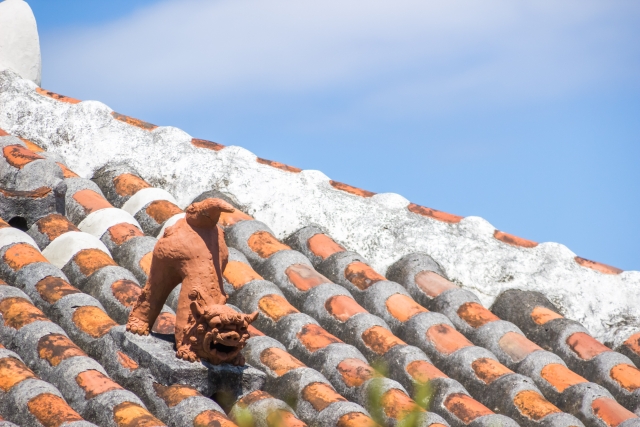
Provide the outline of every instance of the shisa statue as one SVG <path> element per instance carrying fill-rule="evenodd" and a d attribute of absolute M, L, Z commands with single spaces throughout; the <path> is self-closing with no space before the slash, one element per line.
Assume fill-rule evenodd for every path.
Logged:
<path fill-rule="evenodd" d="M 214 364 L 230 363 L 236 365 L 244 365 L 244 358 L 240 352 L 249 338 L 248 327 L 257 317 L 257 312 L 249 315 L 238 313 L 225 305 L 227 298 L 223 288 L 222 275 L 228 260 L 228 249 L 225 243 L 223 232 L 217 225 L 221 212 L 234 212 L 233 207 L 221 199 L 211 198 L 190 205 L 186 210 L 186 216 L 167 229 L 154 247 L 148 280 L 130 314 L 126 328 L 133 333 L 147 336 L 169 294 L 178 284 L 182 283 L 176 314 L 175 337 L 178 358 L 193 362 L 202 359 Z"/>

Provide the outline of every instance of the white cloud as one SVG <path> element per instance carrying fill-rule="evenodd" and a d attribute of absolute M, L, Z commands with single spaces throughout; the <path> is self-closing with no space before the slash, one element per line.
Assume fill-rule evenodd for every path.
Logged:
<path fill-rule="evenodd" d="M 43 84 L 53 90 L 63 88 L 73 95 L 90 93 L 100 100 L 124 99 L 142 106 L 177 100 L 187 103 L 212 97 L 227 98 L 265 93 L 298 94 L 352 90 L 361 92 L 356 108 L 380 109 L 401 114 L 473 104 L 525 102 L 532 99 L 559 97 L 596 87 L 605 88 L 636 84 L 639 69 L 637 36 L 640 4 L 635 2 L 607 2 L 583 0 L 554 1 L 460 0 L 435 1 L 415 0 L 326 0 L 318 3 L 287 0 L 172 0 L 153 5 L 119 21 L 92 28 L 81 28 L 43 36 L 44 53 Z"/>

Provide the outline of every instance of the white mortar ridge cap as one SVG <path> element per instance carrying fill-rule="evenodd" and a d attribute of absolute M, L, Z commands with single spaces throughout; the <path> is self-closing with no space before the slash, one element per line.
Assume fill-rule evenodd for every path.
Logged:
<path fill-rule="evenodd" d="M 110 207 L 112 208 L 106 208 L 90 213 L 85 219 L 81 221 L 78 227 L 81 231 L 88 233 L 100 239 L 105 232 L 112 226 L 122 223 L 128 223 L 133 225 L 140 229 L 141 227 L 134 217 L 127 212 L 121 209 Z"/>
<path fill-rule="evenodd" d="M 0 250 L 5 246 L 16 243 L 26 243 L 32 246 L 40 252 L 39 248 L 33 239 L 29 235 L 22 231 L 16 228 L 10 227 L 0 228 Z"/>
<path fill-rule="evenodd" d="M 137 192 L 127 200 L 121 208 L 133 216 L 147 204 L 154 201 L 165 200 L 177 205 L 177 202 L 172 195 L 165 190 L 158 188 L 153 187 L 149 188 L 143 188 Z"/>
<path fill-rule="evenodd" d="M 0 5 L 0 70 L 9 69 L 13 70 L 24 78 L 32 81 L 39 86 L 41 82 L 41 57 L 39 39 L 35 17 L 29 5 L 24 0 L 4 0 Z"/>
<path fill-rule="evenodd" d="M 487 308 L 502 291 L 515 288 L 539 291 L 557 304 L 565 316 L 581 323 L 600 341 L 616 344 L 628 336 L 629 330 L 640 327 L 640 315 L 630 318 L 629 314 L 638 312 L 637 305 L 640 300 L 640 272 L 629 271 L 607 274 L 578 262 L 574 253 L 561 244 L 523 245 L 497 234 L 494 225 L 478 217 L 461 218 L 441 212 L 432 217 L 429 209 L 413 205 L 405 206 L 406 199 L 396 193 L 361 197 L 335 187 L 323 173 L 314 171 L 288 172 L 258 162 L 254 154 L 240 147 L 230 147 L 214 150 L 193 145 L 189 135 L 174 128 L 160 127 L 151 130 L 119 121 L 110 114 L 110 109 L 97 101 L 72 105 L 39 95 L 31 83 L 8 71 L 0 72 L 0 128 L 14 131 L 52 152 L 63 154 L 69 166 L 82 176 L 89 177 L 99 168 L 112 161 L 124 161 L 139 172 L 140 176 L 149 182 L 162 182 L 162 188 L 172 194 L 182 209 L 203 192 L 216 189 L 231 195 L 254 218 L 269 225 L 277 238 L 283 238 L 309 224 L 317 224 L 349 249 L 359 253 L 381 274 L 403 256 L 417 252 L 429 253 L 441 266 L 448 278 L 477 293 Z M 172 223 L 172 217 L 164 225 L 163 230 Z M 107 139 L 110 144 L 99 144 Z"/>
<path fill-rule="evenodd" d="M 42 252 L 44 256 L 50 263 L 59 268 L 63 268 L 79 251 L 86 249 L 97 249 L 102 251 L 111 256 L 105 245 L 97 238 L 87 233 L 75 231 L 70 231 L 55 238 Z"/>

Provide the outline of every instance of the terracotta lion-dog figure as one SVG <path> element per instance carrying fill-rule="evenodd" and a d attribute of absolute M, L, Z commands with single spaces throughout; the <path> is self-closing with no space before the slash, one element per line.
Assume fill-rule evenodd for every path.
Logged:
<path fill-rule="evenodd" d="M 228 363 L 242 366 L 245 360 L 240 352 L 249 337 L 247 326 L 257 318 L 257 312 L 250 315 L 238 313 L 225 305 L 227 298 L 223 288 L 222 275 L 228 261 L 228 249 L 224 240 L 224 232 L 217 225 L 221 212 L 234 212 L 233 207 L 221 199 L 210 198 L 190 205 L 186 210 L 186 216 L 167 229 L 154 247 L 148 280 L 130 314 L 126 328 L 130 332 L 147 336 L 170 292 L 181 282 L 182 286 L 179 296 L 176 317 L 175 334 L 177 357 L 190 361 L 203 359 L 215 364 Z"/>

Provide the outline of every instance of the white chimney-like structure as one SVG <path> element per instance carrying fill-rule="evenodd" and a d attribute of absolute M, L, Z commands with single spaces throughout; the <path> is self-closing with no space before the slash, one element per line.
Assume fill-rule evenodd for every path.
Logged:
<path fill-rule="evenodd" d="M 32 81 L 40 87 L 41 81 L 41 57 L 38 32 L 35 17 L 29 5 L 24 0 L 5 0 L 0 3 L 0 70 L 11 69 L 24 78 Z"/>

